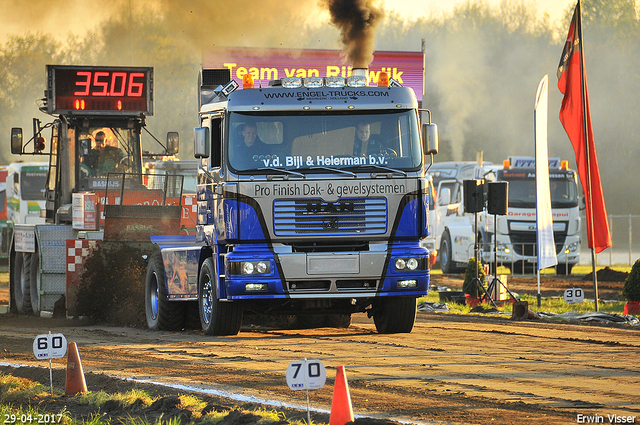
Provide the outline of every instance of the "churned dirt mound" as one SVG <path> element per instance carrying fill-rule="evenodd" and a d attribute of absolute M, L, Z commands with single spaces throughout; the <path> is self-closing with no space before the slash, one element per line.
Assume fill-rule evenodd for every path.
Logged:
<path fill-rule="evenodd" d="M 624 272 L 616 271 L 608 267 L 601 269 L 596 271 L 597 282 L 625 282 L 630 273 Z M 584 276 L 583 280 L 593 281 L 593 274 L 592 272 Z"/>

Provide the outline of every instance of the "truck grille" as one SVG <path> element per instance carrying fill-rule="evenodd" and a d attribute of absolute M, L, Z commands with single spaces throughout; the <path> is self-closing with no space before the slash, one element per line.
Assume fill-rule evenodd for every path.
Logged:
<path fill-rule="evenodd" d="M 536 250 L 536 232 L 511 232 L 510 237 L 515 253 L 519 255 L 529 256 L 533 256 L 537 255 Z M 554 237 L 556 252 L 557 255 L 563 249 L 565 242 L 567 236 L 565 232 L 554 232 Z"/>
<path fill-rule="evenodd" d="M 387 229 L 387 203 L 385 198 L 361 198 L 357 199 L 341 199 L 335 202 L 327 202 L 320 199 L 307 199 L 301 200 L 279 199 L 274 202 L 273 210 L 274 224 L 274 232 L 276 236 L 302 236 L 325 235 L 375 235 L 384 234 Z"/>

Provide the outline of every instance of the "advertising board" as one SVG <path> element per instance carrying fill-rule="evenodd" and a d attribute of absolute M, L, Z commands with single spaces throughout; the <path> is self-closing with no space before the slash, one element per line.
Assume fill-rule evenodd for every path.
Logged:
<path fill-rule="evenodd" d="M 339 76 L 346 77 L 350 75 L 352 67 L 346 63 L 341 50 L 309 49 L 268 49 L 230 47 L 228 48 L 217 48 L 203 53 L 203 68 L 226 68 L 230 70 L 232 78 L 241 85 L 243 75 L 252 74 L 257 87 L 266 87 L 270 81 L 286 77 L 316 77 Z M 376 85 L 378 76 L 381 71 L 388 72 L 390 77 L 404 86 L 413 88 L 419 101 L 422 99 L 423 71 L 423 52 L 376 51 L 368 70 L 369 84 Z"/>

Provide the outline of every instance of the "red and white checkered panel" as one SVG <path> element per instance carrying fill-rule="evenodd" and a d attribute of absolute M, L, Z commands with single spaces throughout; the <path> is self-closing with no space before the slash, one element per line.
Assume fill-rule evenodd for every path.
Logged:
<path fill-rule="evenodd" d="M 67 254 L 66 259 L 66 300 L 67 316 L 76 316 L 76 295 L 78 288 L 81 284 L 82 274 L 84 270 L 84 262 L 89 254 L 100 245 L 101 241 L 89 239 L 69 239 L 65 241 Z"/>

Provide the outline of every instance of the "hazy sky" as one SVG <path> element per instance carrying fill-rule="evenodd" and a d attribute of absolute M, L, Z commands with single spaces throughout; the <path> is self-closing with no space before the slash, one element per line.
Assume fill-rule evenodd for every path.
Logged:
<path fill-rule="evenodd" d="M 410 19 L 435 13 L 450 13 L 457 6 L 466 4 L 469 0 L 384 0 L 385 7 L 389 10 L 395 10 L 403 16 Z M 575 8 L 576 0 L 524 0 L 526 5 L 535 5 L 539 16 L 545 13 L 548 13 L 552 22 L 563 17 L 565 10 L 570 6 Z M 503 0 L 484 0 L 485 3 L 493 7 L 498 6 Z"/>
<path fill-rule="evenodd" d="M 130 13 L 138 13 L 142 9 L 149 9 L 161 2 L 171 3 L 175 0 L 119 0 L 107 2 L 103 0 L 66 0 L 63 7 L 52 7 L 49 0 L 33 0 L 18 2 L 14 0 L 0 0 L 0 8 L 4 11 L 0 16 L 0 42 L 4 42 L 9 34 L 22 34 L 26 31 L 49 33 L 64 40 L 70 31 L 76 35 L 85 35 L 93 30 L 117 9 L 121 12 Z M 419 17 L 451 13 L 455 7 L 466 4 L 469 0 L 380 0 L 386 10 L 394 10 L 407 19 L 413 20 Z M 567 7 L 575 5 L 576 0 L 523 0 L 526 5 L 536 6 L 539 16 L 548 13 L 552 23 L 562 17 Z M 493 7 L 497 7 L 503 0 L 480 0 Z"/>

